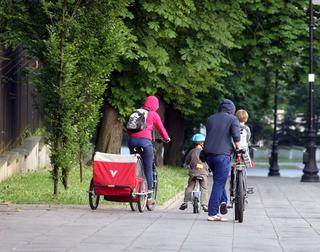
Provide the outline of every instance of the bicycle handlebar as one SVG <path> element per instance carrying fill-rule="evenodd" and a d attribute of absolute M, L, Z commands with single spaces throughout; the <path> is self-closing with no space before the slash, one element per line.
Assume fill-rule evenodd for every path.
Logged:
<path fill-rule="evenodd" d="M 245 150 L 243 149 L 236 149 L 235 152 L 237 154 L 244 154 L 245 152 Z"/>
<path fill-rule="evenodd" d="M 263 143 L 259 142 L 258 142 L 254 144 L 250 144 L 249 147 L 250 148 L 262 148 L 263 147 Z"/>
<path fill-rule="evenodd" d="M 252 144 L 248 147 L 251 148 L 261 148 L 262 146 L 258 144 Z"/>
<path fill-rule="evenodd" d="M 161 138 L 157 138 L 153 140 L 154 142 L 159 143 L 167 143 Z"/>

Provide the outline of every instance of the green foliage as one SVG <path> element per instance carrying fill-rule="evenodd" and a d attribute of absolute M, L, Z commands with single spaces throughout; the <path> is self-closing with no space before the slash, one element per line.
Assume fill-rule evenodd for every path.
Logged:
<path fill-rule="evenodd" d="M 129 9 L 133 16 L 132 20 L 127 18 L 126 23 L 136 38 L 131 51 L 126 54 L 111 77 L 111 84 L 108 94 L 108 101 L 119 111 L 122 116 L 126 116 L 137 103 L 142 101 L 146 94 L 156 94 L 163 97 L 166 102 L 172 104 L 185 115 L 193 116 L 202 104 L 201 98 L 211 90 L 219 93 L 224 87 L 216 80 L 221 76 L 225 75 L 223 65 L 228 62 L 226 50 L 238 46 L 234 38 L 243 29 L 246 22 L 245 14 L 242 10 L 239 2 L 211 1 L 164 1 L 156 2 L 144 0 L 136 1 Z"/>
<path fill-rule="evenodd" d="M 272 109 L 274 102 L 274 89 L 276 70 L 279 74 L 279 87 L 280 107 L 285 109 L 290 101 L 294 100 L 301 105 L 299 111 L 307 109 L 306 102 L 307 89 L 298 87 L 307 83 L 306 77 L 308 58 L 307 52 L 308 44 L 308 20 L 307 9 L 308 1 L 284 1 L 280 0 L 262 1 L 249 0 L 247 1 L 237 1 L 245 15 L 245 21 L 241 22 L 245 28 L 233 34 L 233 40 L 236 45 L 231 48 L 226 48 L 225 54 L 228 61 L 219 65 L 223 70 L 223 75 L 218 76 L 217 82 L 220 86 L 211 87 L 209 93 L 201 95 L 202 105 L 198 111 L 196 117 L 190 116 L 188 132 L 198 131 L 198 126 L 207 115 L 216 111 L 219 103 L 223 97 L 232 99 L 238 108 L 245 108 L 249 113 L 250 117 L 249 121 L 256 137 L 266 137 L 263 128 L 267 128 L 266 116 L 272 117 Z M 315 38 L 315 48 L 317 54 L 319 44 Z"/>
<path fill-rule="evenodd" d="M 125 51 L 130 39 L 129 30 L 125 27 L 122 18 L 130 16 L 127 10 L 127 6 L 131 1 L 73 1 L 59 0 L 54 3 L 50 1 L 12 1 L 0 4 L 2 9 L 0 18 L 3 25 L 3 31 L 0 38 L 7 46 L 22 46 L 41 60 L 41 67 L 33 73 L 34 84 L 42 98 L 45 110 L 48 141 L 51 152 L 51 161 L 54 167 L 53 174 L 55 180 L 57 180 L 58 173 L 57 169 L 61 168 L 64 187 L 68 188 L 68 172 L 74 166 L 76 151 L 86 151 L 100 116 L 99 112 L 103 99 L 103 95 L 107 85 L 107 78 L 113 69 L 118 58 Z"/>
<path fill-rule="evenodd" d="M 46 129 L 42 127 L 40 127 L 36 129 L 34 133 L 35 137 L 36 136 L 44 137 L 46 133 Z"/>
<path fill-rule="evenodd" d="M 225 67 L 229 75 L 221 80 L 228 89 L 227 95 L 235 100 L 237 107 L 247 109 L 250 115 L 251 119 L 257 122 L 264 120 L 266 114 L 272 114 L 274 87 L 276 72 L 278 71 L 279 75 L 278 80 L 281 91 L 279 95 L 282 106 L 287 102 L 288 94 L 291 90 L 305 78 L 307 61 L 306 57 L 308 42 L 308 35 L 307 30 L 308 25 L 306 11 L 308 2 L 300 0 L 290 1 L 273 0 L 268 2 L 250 0 L 241 5 L 244 11 L 245 11 L 249 22 L 239 39 L 239 43 L 240 47 L 232 49 L 229 53 L 232 64 Z"/>

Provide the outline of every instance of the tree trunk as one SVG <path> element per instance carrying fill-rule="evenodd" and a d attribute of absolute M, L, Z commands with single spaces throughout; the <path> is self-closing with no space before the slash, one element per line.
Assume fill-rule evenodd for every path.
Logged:
<path fill-rule="evenodd" d="M 54 164 L 53 167 L 52 173 L 54 185 L 54 193 L 53 191 L 54 195 L 56 195 L 57 197 L 58 193 L 58 182 L 59 184 L 58 174 L 59 168 L 57 164 Z"/>
<path fill-rule="evenodd" d="M 65 190 L 68 190 L 69 186 L 69 173 L 70 173 L 68 169 L 64 167 L 62 167 L 62 182 Z"/>
<path fill-rule="evenodd" d="M 160 144 L 154 143 L 154 158 L 156 166 L 159 167 L 163 166 L 163 158 L 162 154 L 163 150 L 163 144 Z M 165 113 L 165 105 L 164 101 L 160 98 L 159 99 L 159 108 L 157 111 L 164 125 Z M 155 138 L 161 138 L 160 134 L 155 130 L 153 131 L 154 137 Z"/>
<path fill-rule="evenodd" d="M 165 145 L 164 154 L 164 165 L 180 166 L 181 164 L 182 152 L 181 152 L 183 144 L 184 138 L 184 132 L 185 130 L 184 125 L 184 121 L 180 112 L 172 107 L 173 106 L 170 106 L 166 108 L 166 127 L 171 138 L 171 141 L 167 144 Z"/>
<path fill-rule="evenodd" d="M 105 104 L 104 109 L 102 121 L 99 129 L 96 141 L 96 151 L 108 153 L 119 154 L 121 146 L 123 130 L 123 126 L 121 121 L 119 120 L 119 116 L 117 111 L 109 104 Z"/>
<path fill-rule="evenodd" d="M 61 29 L 60 32 L 59 53 L 60 58 L 58 74 L 57 79 L 59 86 L 58 95 L 58 99 L 60 99 L 56 102 L 58 103 L 57 109 L 61 108 L 61 100 L 60 91 L 64 84 L 64 74 L 63 70 L 64 64 L 64 54 L 65 38 L 65 34 L 63 29 Z M 57 160 L 53 160 L 54 166 L 53 172 L 54 190 L 54 195 L 58 195 L 59 172 L 59 165 L 57 164 Z M 54 136 L 54 140 L 55 144 L 54 143 L 55 153 L 59 155 L 60 155 L 62 143 L 62 139 L 63 137 L 60 133 L 60 135 L 55 134 Z M 56 112 L 56 122 L 55 126 L 56 126 L 55 130 L 57 130 L 57 128 L 61 128 L 61 117 L 60 112 Z M 65 14 L 67 10 L 66 0 L 65 0 L 62 12 L 62 21 L 61 19 L 62 24 L 64 23 L 65 15 Z M 53 158 L 55 159 L 58 157 L 56 156 Z"/>
<path fill-rule="evenodd" d="M 80 146 L 79 155 L 79 160 L 80 176 L 80 183 L 82 183 L 83 182 L 84 170 L 83 171 L 84 167 L 84 157 L 83 148 L 84 147 Z"/>

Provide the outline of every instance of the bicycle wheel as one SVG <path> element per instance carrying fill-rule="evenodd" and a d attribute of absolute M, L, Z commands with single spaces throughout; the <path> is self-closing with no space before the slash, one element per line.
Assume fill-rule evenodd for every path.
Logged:
<path fill-rule="evenodd" d="M 137 203 L 135 202 L 130 202 L 130 207 L 132 211 L 136 211 L 137 209 Z"/>
<path fill-rule="evenodd" d="M 229 189 L 230 199 L 234 197 L 234 181 L 235 173 L 234 169 L 235 169 L 232 165 L 231 170 L 229 184 Z"/>
<path fill-rule="evenodd" d="M 139 212 L 143 212 L 146 206 L 147 198 L 147 193 L 146 195 L 147 189 L 147 185 L 146 180 L 143 179 L 140 184 L 139 193 L 141 193 L 144 195 L 138 195 L 138 199 L 137 204 Z M 144 193 L 146 194 L 143 194 Z"/>
<path fill-rule="evenodd" d="M 153 172 L 153 187 L 152 198 L 154 199 L 154 203 L 150 205 L 148 204 L 147 203 L 147 208 L 149 211 L 153 211 L 155 209 L 158 196 L 158 175 L 156 169 L 154 169 Z"/>
<path fill-rule="evenodd" d="M 200 212 L 200 208 L 199 199 L 195 197 L 193 200 L 193 213 L 199 213 Z"/>
<path fill-rule="evenodd" d="M 238 220 L 240 224 L 241 223 L 243 222 L 243 218 L 244 206 L 245 198 L 243 184 L 243 173 L 239 171 L 237 174 L 237 188 L 236 193 L 237 191 L 236 200 L 236 209 L 237 213 L 236 216 L 236 220 Z"/>
<path fill-rule="evenodd" d="M 93 183 L 93 178 L 92 178 L 90 183 L 89 192 L 89 204 L 92 210 L 96 210 L 99 204 L 100 196 L 95 194 Z"/>

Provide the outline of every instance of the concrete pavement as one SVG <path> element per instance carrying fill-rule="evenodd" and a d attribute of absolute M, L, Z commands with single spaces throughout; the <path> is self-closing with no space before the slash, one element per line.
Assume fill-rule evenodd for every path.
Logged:
<path fill-rule="evenodd" d="M 290 178 L 278 177 L 248 177 L 248 185 L 254 187 L 255 193 L 249 196 L 247 208 L 245 212 L 244 223 L 237 223 L 233 221 L 233 212 L 229 211 L 226 216 L 229 220 L 225 222 L 208 222 L 205 213 L 193 214 L 191 207 L 184 211 L 178 210 L 183 195 L 163 207 L 159 207 L 153 212 L 131 212 L 130 208 L 125 206 L 110 206 L 106 205 L 99 207 L 97 211 L 91 211 L 88 206 L 64 206 L 6 205 L 0 205 L 0 251 L 106 251 L 234 251 L 238 252 L 257 251 L 320 251 L 320 183 L 300 183 L 300 177 Z"/>

